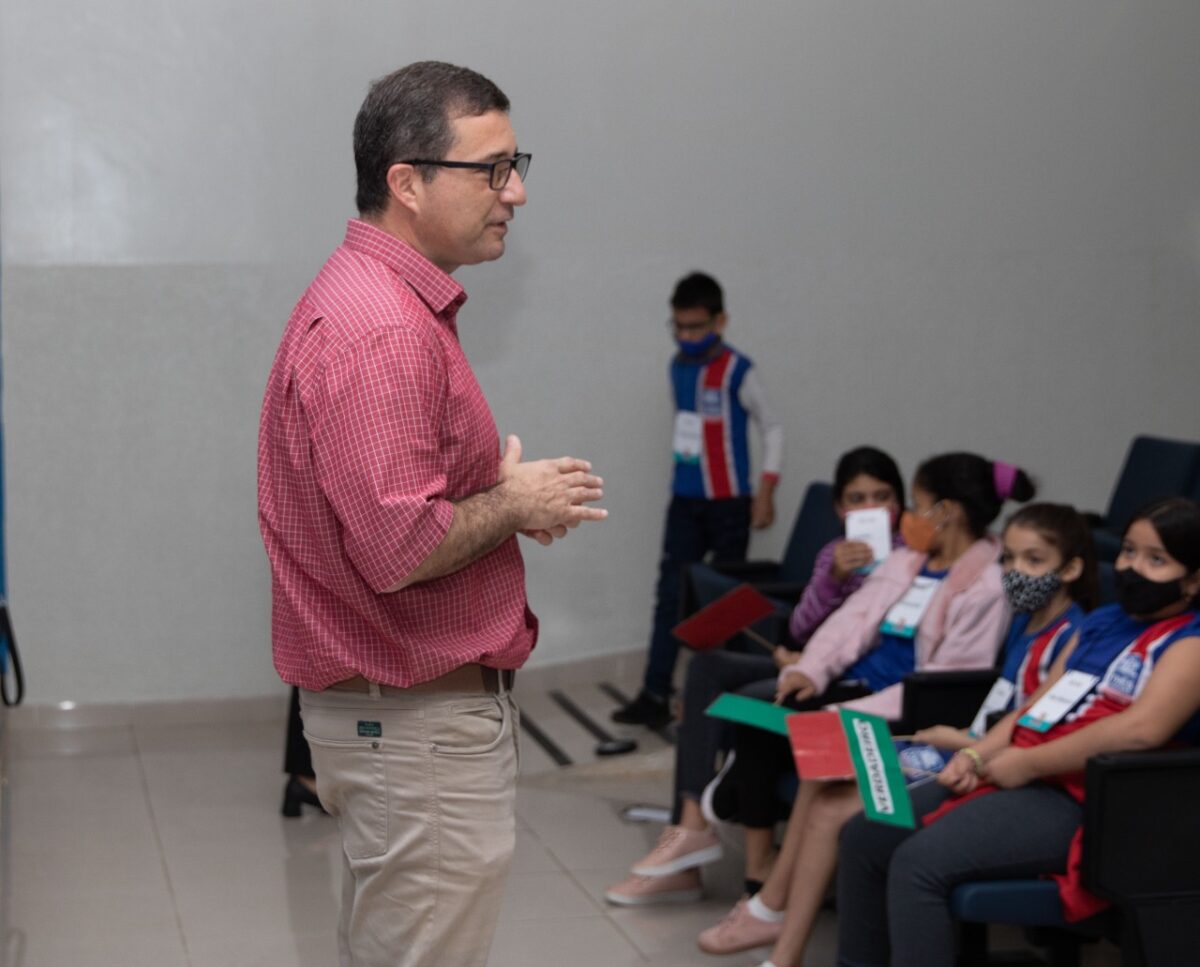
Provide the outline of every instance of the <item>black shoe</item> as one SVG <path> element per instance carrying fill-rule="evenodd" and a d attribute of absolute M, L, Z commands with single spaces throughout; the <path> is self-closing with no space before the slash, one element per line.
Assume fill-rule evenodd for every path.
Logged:
<path fill-rule="evenodd" d="M 612 713 L 611 718 L 615 723 L 631 725 L 643 725 L 653 729 L 663 727 L 671 721 L 669 702 L 651 695 L 643 690 L 632 702 Z"/>
<path fill-rule="evenodd" d="M 316 793 L 303 783 L 297 775 L 291 775 L 285 787 L 285 793 L 281 811 L 282 815 L 289 818 L 300 817 L 302 803 L 315 807 L 325 813 L 325 811 Z"/>

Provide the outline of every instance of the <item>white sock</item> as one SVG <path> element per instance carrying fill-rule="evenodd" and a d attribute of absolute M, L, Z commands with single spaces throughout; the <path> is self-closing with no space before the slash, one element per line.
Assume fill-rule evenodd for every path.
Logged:
<path fill-rule="evenodd" d="M 757 893 L 748 902 L 748 910 L 755 918 L 768 923 L 778 923 L 783 921 L 785 917 L 785 912 L 773 910 L 765 905 L 760 899 Z M 765 967 L 775 967 L 768 963 Z"/>
<path fill-rule="evenodd" d="M 777 967 L 774 963 L 770 961 L 765 961 L 758 967 Z"/>

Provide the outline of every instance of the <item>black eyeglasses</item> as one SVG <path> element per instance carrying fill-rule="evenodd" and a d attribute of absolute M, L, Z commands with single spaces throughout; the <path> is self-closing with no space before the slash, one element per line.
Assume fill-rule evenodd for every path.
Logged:
<path fill-rule="evenodd" d="M 531 160 L 531 153 L 518 153 L 511 158 L 503 159 L 493 162 L 475 162 L 435 160 L 407 160 L 399 163 L 406 164 L 432 166 L 485 171 L 489 172 L 489 187 L 497 192 L 506 186 L 514 169 L 524 182 Z"/>
<path fill-rule="evenodd" d="M 666 325 L 669 330 L 687 334 L 699 333 L 712 328 L 718 320 L 714 317 L 708 320 L 700 322 L 687 322 L 681 323 L 672 318 L 666 321 Z"/>

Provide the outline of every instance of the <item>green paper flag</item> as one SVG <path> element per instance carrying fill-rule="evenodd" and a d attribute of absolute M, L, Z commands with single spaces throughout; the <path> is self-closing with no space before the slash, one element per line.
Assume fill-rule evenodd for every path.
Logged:
<path fill-rule="evenodd" d="M 839 710 L 866 816 L 873 821 L 909 828 L 916 827 L 910 798 L 887 722 L 882 718 L 843 708 Z"/>
<path fill-rule="evenodd" d="M 754 699 L 732 693 L 723 693 L 706 710 L 707 715 L 759 728 L 783 736 L 788 734 L 786 720 L 789 715 L 793 714 L 790 710 L 762 700 Z"/>

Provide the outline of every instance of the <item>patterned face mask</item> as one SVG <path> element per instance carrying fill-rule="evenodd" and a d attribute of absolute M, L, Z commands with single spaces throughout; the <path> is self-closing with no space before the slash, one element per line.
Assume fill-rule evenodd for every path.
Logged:
<path fill-rule="evenodd" d="M 1004 593 L 1015 612 L 1034 612 L 1045 606 L 1052 598 L 1062 585 L 1061 579 L 1055 571 L 1035 577 L 1016 570 L 1009 570 L 1002 573 L 1002 582 Z"/>

